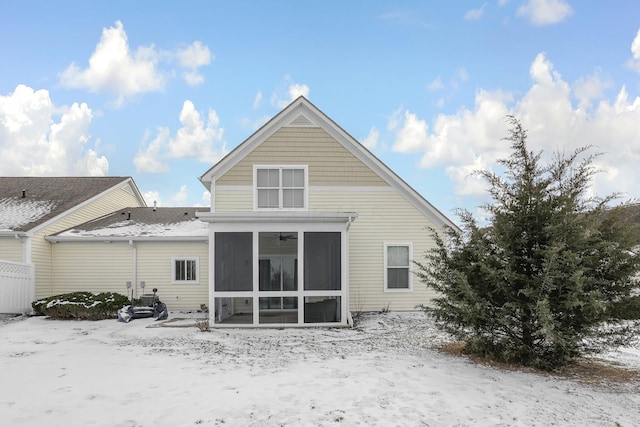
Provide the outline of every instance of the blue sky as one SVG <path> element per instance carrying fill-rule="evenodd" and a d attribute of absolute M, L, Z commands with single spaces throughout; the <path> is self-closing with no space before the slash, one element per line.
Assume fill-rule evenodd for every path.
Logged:
<path fill-rule="evenodd" d="M 626 200 L 640 197 L 640 1 L 505 0 L 452 2 L 398 1 L 326 1 L 322 2 L 258 1 L 109 2 L 2 0 L 0 34 L 0 175 L 132 175 L 150 204 L 156 199 L 161 206 L 206 205 L 210 200 L 197 178 L 294 98 L 303 94 L 438 208 L 450 217 L 457 206 L 475 210 L 487 198 L 482 183 L 468 174 L 473 170 L 494 168 L 496 159 L 509 155 L 504 116 L 514 114 L 529 131 L 530 146 L 549 155 L 591 144 L 605 154 L 596 160 L 602 171 L 592 187 L 595 195 L 623 192 Z"/>

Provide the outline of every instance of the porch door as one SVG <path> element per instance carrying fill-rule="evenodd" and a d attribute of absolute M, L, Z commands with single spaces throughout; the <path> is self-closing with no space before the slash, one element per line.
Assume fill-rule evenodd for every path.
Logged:
<path fill-rule="evenodd" d="M 258 278 L 259 306 L 259 323 L 298 323 L 298 232 L 259 232 L 259 253 Z"/>
<path fill-rule="evenodd" d="M 343 317 L 342 309 L 342 295 L 344 294 L 342 282 L 342 255 L 341 232 L 304 232 L 304 323 L 318 323 L 341 322 Z"/>
<path fill-rule="evenodd" d="M 293 256 L 280 256 L 275 255 L 268 257 L 264 257 L 259 260 L 259 287 L 260 291 L 269 291 L 284 292 L 297 290 L 298 264 L 297 258 Z M 297 305 L 294 297 L 274 297 L 261 300 L 260 309 L 295 309 Z"/>

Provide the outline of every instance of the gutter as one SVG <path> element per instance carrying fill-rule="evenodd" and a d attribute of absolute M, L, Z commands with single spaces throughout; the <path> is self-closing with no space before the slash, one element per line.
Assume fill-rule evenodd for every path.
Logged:
<path fill-rule="evenodd" d="M 135 299 L 136 296 L 137 298 L 137 248 L 133 240 L 131 238 L 128 242 L 129 246 L 131 247 L 133 251 L 132 268 L 132 283 L 134 290 L 133 294 Z"/>
<path fill-rule="evenodd" d="M 227 212 L 223 213 L 207 212 L 198 212 L 196 216 L 203 222 L 218 223 L 285 223 L 290 224 L 294 223 L 298 224 L 311 223 L 345 223 L 349 221 L 353 222 L 359 215 L 354 212 L 294 211 L 259 211 L 257 212 Z"/>
<path fill-rule="evenodd" d="M 10 230 L 0 230 L 0 237 L 13 237 L 19 240 L 28 237 L 28 236 L 27 232 L 22 232 Z"/>
<path fill-rule="evenodd" d="M 66 242 L 89 242 L 94 241 L 111 243 L 112 242 L 123 242 L 128 243 L 132 241 L 134 242 L 147 241 L 154 241 L 158 242 L 165 241 L 208 241 L 209 237 L 208 235 L 204 236 L 152 236 L 145 237 L 145 236 L 140 237 L 114 236 L 63 236 L 50 235 L 45 236 L 45 240 L 55 243 Z"/>

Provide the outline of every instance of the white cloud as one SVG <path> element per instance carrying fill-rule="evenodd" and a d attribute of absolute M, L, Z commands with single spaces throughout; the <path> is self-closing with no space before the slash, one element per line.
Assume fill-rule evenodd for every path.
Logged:
<path fill-rule="evenodd" d="M 176 206 L 184 206 L 188 197 L 188 190 L 186 185 L 182 185 L 179 191 L 171 197 L 170 201 L 171 205 Z"/>
<path fill-rule="evenodd" d="M 155 137 L 144 149 L 141 149 L 133 160 L 136 167 L 137 172 L 146 173 L 161 173 L 168 172 L 170 168 L 167 162 L 164 154 L 165 148 L 169 144 L 170 136 L 170 132 L 168 128 L 159 128 Z M 148 136 L 148 132 L 145 138 L 146 140 Z"/>
<path fill-rule="evenodd" d="M 443 84 L 441 76 L 439 74 L 439 76 L 434 79 L 434 80 L 427 84 L 427 90 L 432 91 L 438 91 L 444 89 L 444 84 Z"/>
<path fill-rule="evenodd" d="M 447 175 L 452 178 L 455 184 L 454 189 L 455 193 L 460 196 L 467 196 L 471 195 L 482 194 L 486 192 L 488 188 L 484 180 L 474 172 L 481 170 L 488 170 L 492 165 L 487 164 L 481 156 L 477 156 L 471 163 L 461 166 L 451 166 L 446 168 Z"/>
<path fill-rule="evenodd" d="M 226 143 L 223 138 L 223 128 L 219 127 L 219 118 L 214 110 L 210 108 L 205 122 L 190 100 L 186 100 L 180 113 L 179 118 L 182 126 L 176 133 L 175 137 L 171 137 L 169 129 L 163 127 L 158 129 L 156 137 L 148 144 L 143 141 L 141 148 L 134 159 L 134 163 L 138 171 L 152 173 L 167 172 L 169 168 L 168 159 L 191 158 L 196 159 L 202 162 L 213 164 L 226 154 Z"/>
<path fill-rule="evenodd" d="M 637 130 L 640 122 L 640 97 L 631 99 L 625 87 L 621 87 L 616 99 L 606 100 L 603 88 L 611 84 L 597 73 L 579 80 L 571 87 L 554 68 L 552 64 L 542 52 L 533 61 L 530 68 L 532 83 L 528 91 L 517 100 L 507 92 L 477 90 L 474 108 L 460 110 L 454 114 L 437 116 L 431 128 L 420 118 L 408 111 L 394 113 L 390 121 L 395 120 L 396 139 L 393 147 L 396 151 L 409 152 L 421 151 L 422 155 L 420 166 L 425 168 L 444 167 L 455 184 L 455 192 L 459 195 L 484 195 L 482 183 L 468 175 L 473 169 L 493 167 L 497 159 L 506 157 L 509 153 L 509 143 L 501 140 L 507 135 L 506 115 L 510 114 L 519 119 L 528 133 L 530 149 L 543 151 L 546 160 L 558 151 L 568 153 L 581 146 L 595 145 L 595 151 L 607 153 L 597 159 L 597 167 L 606 172 L 596 176 L 592 190 L 594 194 L 605 195 L 615 192 L 627 193 L 631 197 L 638 197 L 638 183 L 640 179 L 640 135 Z"/>
<path fill-rule="evenodd" d="M 469 75 L 467 71 L 464 67 L 462 67 L 458 69 L 456 75 L 456 80 L 459 82 L 465 82 L 469 80 Z"/>
<path fill-rule="evenodd" d="M 281 109 L 285 107 L 293 101 L 300 96 L 309 97 L 310 90 L 308 86 L 304 84 L 299 84 L 292 82 L 290 77 L 288 75 L 285 79 L 287 86 L 283 94 L 281 90 L 276 91 L 272 96 L 271 100 L 271 104 L 276 107 Z"/>
<path fill-rule="evenodd" d="M 212 58 L 211 52 L 207 46 L 202 44 L 200 41 L 195 41 L 185 49 L 181 49 L 176 52 L 176 55 L 180 63 L 183 67 L 195 69 L 201 66 L 208 65 Z"/>
<path fill-rule="evenodd" d="M 387 130 L 388 130 L 392 131 L 397 129 L 400 124 L 400 122 L 403 110 L 403 107 L 400 107 L 398 110 L 394 111 L 388 119 L 387 126 Z"/>
<path fill-rule="evenodd" d="M 89 127 L 93 118 L 92 110 L 84 103 L 58 107 L 54 105 L 47 90 L 36 90 L 24 85 L 18 85 L 13 93 L 6 96 L 0 95 L 0 171 L 5 175 L 59 176 L 63 175 L 78 176 L 88 175 L 95 176 L 103 176 L 108 172 L 109 164 L 107 158 L 98 154 L 98 143 L 92 147 L 88 146 L 90 140 Z"/>
<path fill-rule="evenodd" d="M 392 149 L 399 152 L 408 153 L 421 151 L 427 148 L 428 138 L 428 126 L 425 120 L 419 119 L 416 114 L 406 110 L 399 118 L 395 117 L 393 120 L 395 124 L 391 127 L 395 130 L 397 126 L 395 142 Z"/>
<path fill-rule="evenodd" d="M 154 203 L 159 207 L 163 205 L 161 199 L 160 194 L 158 191 L 154 190 L 150 190 L 150 191 L 143 192 L 142 195 L 148 207 L 149 206 L 154 206 Z"/>
<path fill-rule="evenodd" d="M 479 20 L 483 18 L 484 14 L 487 5 L 485 2 L 480 8 L 472 9 L 468 10 L 465 14 L 463 19 L 468 20 L 472 21 L 475 20 Z"/>
<path fill-rule="evenodd" d="M 209 109 L 206 124 L 191 101 L 185 100 L 180 116 L 180 121 L 183 126 L 178 130 L 175 138 L 170 141 L 169 146 L 169 153 L 171 158 L 197 158 L 204 162 L 213 164 L 219 160 L 226 151 L 225 144 L 223 137 L 223 128 L 219 127 L 219 119 L 215 110 Z"/>
<path fill-rule="evenodd" d="M 362 141 L 362 145 L 369 149 L 372 149 L 376 147 L 378 143 L 380 133 L 379 132 L 376 127 L 372 127 L 369 133 L 366 138 Z"/>
<path fill-rule="evenodd" d="M 93 92 L 107 92 L 116 95 L 118 99 L 115 103 L 120 104 L 127 98 L 142 93 L 160 90 L 164 87 L 165 79 L 157 69 L 158 55 L 153 46 L 149 47 L 141 47 L 134 53 L 130 52 L 127 37 L 121 22 L 117 20 L 115 27 L 103 28 L 101 39 L 89 60 L 89 66 L 85 69 L 81 69 L 75 64 L 70 65 L 60 76 L 62 85 L 74 88 L 85 88 Z"/>
<path fill-rule="evenodd" d="M 580 108 L 589 108 L 594 100 L 601 100 L 604 96 L 605 90 L 613 86 L 613 82 L 610 78 L 601 76 L 600 71 L 596 71 L 593 75 L 581 77 L 573 84 L 573 94 L 579 101 Z"/>
<path fill-rule="evenodd" d="M 169 196 L 166 202 L 164 202 L 159 191 L 153 190 L 146 191 L 142 193 L 144 199 L 148 206 L 153 207 L 155 202 L 157 207 L 181 207 L 185 206 L 206 207 L 210 207 L 211 199 L 210 192 L 205 190 L 202 194 L 201 202 L 197 202 L 193 204 L 188 204 L 189 193 L 187 185 L 181 185 L 177 193 Z"/>
<path fill-rule="evenodd" d="M 202 198 L 203 206 L 211 206 L 211 194 L 210 192 L 205 190 L 202 195 Z"/>
<path fill-rule="evenodd" d="M 310 90 L 308 86 L 303 84 L 293 84 L 289 86 L 289 94 L 290 100 L 294 100 L 300 96 L 303 96 L 308 98 Z"/>
<path fill-rule="evenodd" d="M 573 11 L 570 5 L 564 0 L 527 0 L 524 4 L 517 9 L 517 16 L 523 17 L 536 26 L 541 26 L 555 24 L 563 21 L 569 17 Z"/>
<path fill-rule="evenodd" d="M 177 51 L 176 54 L 180 65 L 186 69 L 182 74 L 185 81 L 191 86 L 195 86 L 204 82 L 204 78 L 197 68 L 207 65 L 211 62 L 212 56 L 208 47 L 199 41 L 196 41 L 186 48 Z"/>
<path fill-rule="evenodd" d="M 197 41 L 186 48 L 173 51 L 164 51 L 156 49 L 153 45 L 138 47 L 134 52 L 130 49 L 127 35 L 121 22 L 116 20 L 115 27 L 103 28 L 100 40 L 90 58 L 88 67 L 83 69 L 73 63 L 59 75 L 62 86 L 86 89 L 95 93 L 107 93 L 116 97 L 114 106 L 120 106 L 128 99 L 140 94 L 163 90 L 174 70 L 161 68 L 164 63 L 168 64 L 176 60 L 181 70 L 181 74 L 189 85 L 201 84 L 204 78 L 198 71 L 199 67 L 209 64 L 211 60 L 211 54 L 207 46 Z"/>
<path fill-rule="evenodd" d="M 640 72 L 640 29 L 639 29 L 631 45 L 632 58 L 629 60 L 628 64 L 634 71 Z"/>
<path fill-rule="evenodd" d="M 443 95 L 433 102 L 439 108 L 443 107 L 446 101 L 452 96 L 453 92 L 457 91 L 463 83 L 469 80 L 469 75 L 467 71 L 464 67 L 460 67 L 451 74 L 446 84 L 445 83 L 440 75 L 426 85 L 426 90 L 429 92 L 435 92 L 446 91 L 444 97 Z"/>
<path fill-rule="evenodd" d="M 258 92 L 255 97 L 253 104 L 253 108 L 254 110 L 259 108 L 260 107 L 262 103 L 263 97 L 262 91 L 258 91 Z"/>

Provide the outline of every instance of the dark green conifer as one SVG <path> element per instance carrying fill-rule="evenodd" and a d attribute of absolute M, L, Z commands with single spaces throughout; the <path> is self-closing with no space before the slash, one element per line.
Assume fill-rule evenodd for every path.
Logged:
<path fill-rule="evenodd" d="M 424 308 L 433 314 L 438 325 L 464 342 L 466 351 L 506 361 L 547 369 L 564 365 L 581 355 L 606 349 L 609 345 L 623 343 L 632 337 L 633 327 L 616 319 L 614 305 L 628 298 L 639 286 L 640 257 L 635 249 L 639 243 L 636 224 L 626 218 L 627 206 L 610 207 L 617 195 L 598 198 L 589 195 L 591 181 L 595 173 L 594 160 L 600 154 L 589 154 L 591 147 L 583 147 L 568 155 L 557 154 L 547 165 L 541 163 L 541 154 L 527 150 L 526 132 L 515 118 L 509 116 L 512 155 L 498 162 L 506 169 L 503 175 L 488 171 L 477 172 L 488 182 L 492 201 L 484 207 L 489 214 L 489 224 L 481 227 L 468 211 L 459 211 L 461 230 L 448 229 L 442 234 L 433 233 L 437 246 L 428 253 L 424 263 L 417 262 L 419 277 L 439 294 L 432 306 Z"/>

